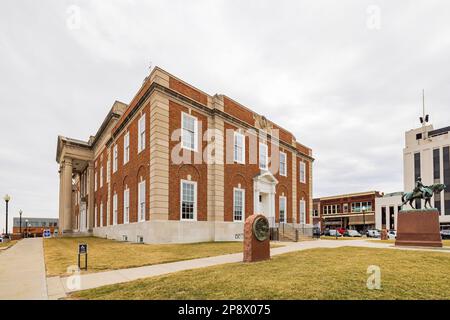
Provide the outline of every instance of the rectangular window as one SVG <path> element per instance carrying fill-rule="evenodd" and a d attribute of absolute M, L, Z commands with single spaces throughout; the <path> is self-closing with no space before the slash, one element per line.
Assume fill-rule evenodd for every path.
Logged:
<path fill-rule="evenodd" d="M 300 178 L 300 183 L 306 183 L 306 165 L 302 160 L 300 163 L 300 175 L 299 180 Z"/>
<path fill-rule="evenodd" d="M 237 132 L 234 132 L 234 161 L 243 164 L 245 164 L 245 137 L 244 135 Z"/>
<path fill-rule="evenodd" d="M 237 188 L 234 188 L 233 207 L 233 217 L 234 221 L 243 221 L 245 216 L 244 212 L 245 208 L 245 190 Z"/>
<path fill-rule="evenodd" d="M 381 217 L 382 223 L 381 221 L 382 226 L 381 227 L 382 229 L 386 228 L 386 207 L 382 207 L 381 210 Z"/>
<path fill-rule="evenodd" d="M 124 137 L 124 164 L 128 163 L 129 162 L 129 158 L 130 152 L 129 154 L 130 144 L 130 137 L 129 132 L 127 132 Z"/>
<path fill-rule="evenodd" d="M 95 172 L 94 177 L 94 191 L 97 191 L 97 181 L 98 175 L 97 177 L 97 172 Z"/>
<path fill-rule="evenodd" d="M 124 207 L 124 222 L 125 224 L 129 223 L 129 189 L 125 189 L 124 192 L 124 201 L 123 199 Z"/>
<path fill-rule="evenodd" d="M 181 204 L 180 208 L 181 210 L 181 220 L 196 220 L 196 200 L 197 202 L 196 195 L 196 186 L 197 188 L 196 182 L 181 180 Z"/>
<path fill-rule="evenodd" d="M 306 222 L 306 202 L 304 200 L 300 200 L 300 208 L 299 212 L 300 218 L 300 224 L 305 224 Z"/>
<path fill-rule="evenodd" d="M 198 122 L 197 118 L 185 113 L 182 113 L 182 147 L 189 150 L 196 151 L 197 151 L 198 131 Z"/>
<path fill-rule="evenodd" d="M 113 173 L 115 173 L 117 171 L 118 167 L 118 147 L 116 144 L 113 149 Z"/>
<path fill-rule="evenodd" d="M 109 183 L 110 181 L 110 161 L 108 158 L 106 165 L 106 182 Z"/>
<path fill-rule="evenodd" d="M 443 148 L 443 167 L 444 183 L 447 187 L 444 192 L 444 206 L 443 210 L 445 215 L 450 215 L 450 146 L 449 148 L 448 146 Z"/>
<path fill-rule="evenodd" d="M 395 228 L 395 207 L 390 207 L 389 212 L 389 218 L 390 216 L 389 224 L 390 230 L 394 230 Z"/>
<path fill-rule="evenodd" d="M 280 175 L 285 176 L 287 176 L 287 157 L 286 153 L 282 152 L 280 152 Z"/>
<path fill-rule="evenodd" d="M 98 226 L 97 222 L 98 224 L 97 220 L 98 216 L 97 208 L 98 210 L 97 205 L 95 205 L 94 210 L 94 227 L 97 227 Z"/>
<path fill-rule="evenodd" d="M 103 227 L 103 203 L 100 203 L 100 227 Z"/>
<path fill-rule="evenodd" d="M 418 181 L 417 180 L 421 175 L 421 154 L 419 153 L 415 153 L 414 156 L 414 181 Z M 416 199 L 416 204 L 415 204 L 417 209 L 421 209 L 421 201 L 420 199 Z"/>
<path fill-rule="evenodd" d="M 118 209 L 118 198 L 116 192 L 113 196 L 113 225 L 117 225 Z"/>
<path fill-rule="evenodd" d="M 434 149 L 433 152 L 433 169 L 434 183 L 440 183 L 440 174 L 441 176 L 440 169 L 441 164 L 440 159 L 440 149 Z"/>
<path fill-rule="evenodd" d="M 101 166 L 100 169 L 100 188 L 104 187 L 103 186 L 103 166 Z"/>
<path fill-rule="evenodd" d="M 286 223 L 286 197 L 284 196 L 280 196 L 279 199 L 279 222 L 282 223 Z"/>
<path fill-rule="evenodd" d="M 145 198 L 146 200 L 145 191 L 145 181 L 143 181 L 139 183 L 138 188 L 139 191 L 138 196 L 138 205 L 139 221 L 145 221 L 145 205 L 146 203 Z"/>
<path fill-rule="evenodd" d="M 268 168 L 268 147 L 266 144 L 260 143 L 259 146 L 259 168 L 263 170 L 267 170 Z"/>
<path fill-rule="evenodd" d="M 145 118 L 145 114 L 139 119 L 138 124 L 138 153 L 145 149 L 145 132 L 146 128 Z"/>

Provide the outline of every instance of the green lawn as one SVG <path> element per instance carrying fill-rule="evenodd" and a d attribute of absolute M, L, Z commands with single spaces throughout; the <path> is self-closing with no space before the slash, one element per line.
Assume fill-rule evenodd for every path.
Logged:
<path fill-rule="evenodd" d="M 372 239 L 370 240 L 366 240 L 370 242 L 388 243 L 395 244 L 395 240 L 376 240 Z M 450 247 L 450 240 L 442 240 L 443 246 L 446 247 Z"/>
<path fill-rule="evenodd" d="M 183 260 L 221 255 L 242 252 L 243 248 L 242 242 L 213 242 L 189 244 L 168 244 L 158 245 L 136 244 L 92 237 L 87 237 L 83 238 L 58 238 L 44 239 L 44 247 L 47 276 L 66 275 L 68 266 L 77 265 L 77 257 L 78 243 L 87 243 L 89 252 L 88 255 L 88 272 L 95 272 L 118 269 L 172 262 Z"/>
<path fill-rule="evenodd" d="M 180 272 L 168 275 L 156 277 L 74 293 L 70 298 L 77 299 L 256 299 L 374 299 L 450 299 L 450 254 L 442 253 L 347 247 L 332 249 L 315 249 L 285 254 L 273 257 L 271 261 L 250 264 L 238 263 Z M 366 282 L 368 278 L 367 269 L 371 264 L 381 267 L 381 290 L 367 290 Z"/>
<path fill-rule="evenodd" d="M 13 241 L 5 242 L 0 243 L 0 252 L 13 246 L 19 241 L 17 240 L 11 240 Z"/>

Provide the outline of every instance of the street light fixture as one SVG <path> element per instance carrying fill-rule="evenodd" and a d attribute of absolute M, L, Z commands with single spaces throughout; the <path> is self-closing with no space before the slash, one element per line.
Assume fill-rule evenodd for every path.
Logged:
<path fill-rule="evenodd" d="M 8 204 L 11 199 L 11 198 L 7 193 L 3 198 L 6 203 L 6 226 L 5 230 L 6 238 L 8 238 Z"/>
<path fill-rule="evenodd" d="M 364 206 L 362 207 L 363 217 L 363 231 L 366 232 L 366 224 L 365 219 L 366 207 Z"/>
<path fill-rule="evenodd" d="M 19 215 L 20 219 L 19 217 L 20 232 L 21 237 L 23 237 L 22 232 L 22 215 L 23 211 L 21 210 L 19 210 Z"/>

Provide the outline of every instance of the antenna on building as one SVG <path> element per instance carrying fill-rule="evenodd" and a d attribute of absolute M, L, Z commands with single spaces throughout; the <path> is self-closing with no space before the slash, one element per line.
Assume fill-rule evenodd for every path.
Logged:
<path fill-rule="evenodd" d="M 430 119 L 429 115 L 425 113 L 425 99 L 424 88 L 422 91 L 422 102 L 423 114 L 421 118 L 420 116 L 420 123 L 421 123 L 424 130 L 423 140 L 427 138 L 426 126 L 428 123 Z"/>

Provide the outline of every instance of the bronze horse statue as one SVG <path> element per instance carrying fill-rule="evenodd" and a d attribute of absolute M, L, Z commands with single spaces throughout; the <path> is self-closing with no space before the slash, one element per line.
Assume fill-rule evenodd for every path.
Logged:
<path fill-rule="evenodd" d="M 432 208 L 431 203 L 431 199 L 434 193 L 439 193 L 445 189 L 446 189 L 446 185 L 442 184 L 433 184 L 433 185 L 426 187 L 422 188 L 422 190 L 418 192 L 412 192 L 404 193 L 402 197 L 402 208 L 408 201 L 410 206 L 414 209 L 416 209 L 413 205 L 413 201 L 417 199 L 424 199 L 425 201 L 425 208 L 427 208 L 427 204 L 429 204 L 430 208 Z"/>

